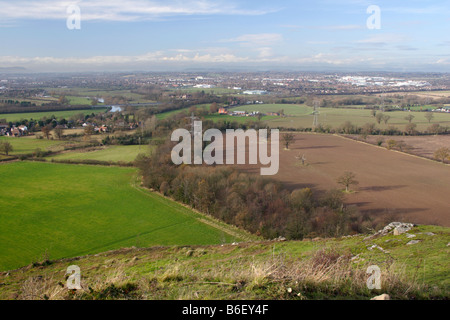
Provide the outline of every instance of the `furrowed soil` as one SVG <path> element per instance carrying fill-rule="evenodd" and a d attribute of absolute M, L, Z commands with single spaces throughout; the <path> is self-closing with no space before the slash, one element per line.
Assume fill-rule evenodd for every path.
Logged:
<path fill-rule="evenodd" d="M 438 149 L 444 147 L 450 148 L 450 135 L 443 135 L 421 136 L 396 136 L 388 137 L 372 135 L 363 140 L 361 136 L 355 135 L 349 135 L 350 138 L 373 144 L 377 144 L 380 138 L 383 140 L 382 146 L 386 148 L 386 142 L 389 140 L 394 140 L 397 142 L 403 142 L 406 144 L 406 148 L 405 152 L 426 158 L 430 159 L 434 159 L 434 152 Z"/>
<path fill-rule="evenodd" d="M 423 224 L 435 224 L 450 227 L 449 197 L 450 193 L 450 166 L 430 160 L 352 140 L 341 136 L 320 134 L 296 133 L 294 142 L 289 146 L 289 150 L 284 149 L 280 133 L 280 168 L 278 173 L 271 177 L 280 181 L 289 189 L 295 189 L 308 187 L 321 193 L 334 188 L 344 188 L 335 181 L 340 176 L 346 171 L 354 172 L 359 185 L 351 187 L 351 192 L 346 195 L 346 203 L 357 207 L 362 214 L 367 214 L 377 220 L 387 219 L 401 220 Z M 237 166 L 249 172 L 260 173 L 259 166 L 255 165 Z M 307 158 L 304 166 L 298 158 L 303 155 Z"/>

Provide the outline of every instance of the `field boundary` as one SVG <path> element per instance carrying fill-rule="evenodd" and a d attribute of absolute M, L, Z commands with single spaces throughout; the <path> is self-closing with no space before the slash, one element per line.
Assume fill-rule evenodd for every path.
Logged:
<path fill-rule="evenodd" d="M 184 209 L 197 213 L 198 217 L 193 216 L 196 220 L 200 222 L 208 225 L 216 229 L 224 232 L 231 236 L 236 238 L 245 240 L 247 242 L 261 241 L 263 239 L 255 235 L 243 230 L 216 219 L 185 204 L 177 202 L 171 198 L 152 190 L 138 185 L 139 178 L 136 176 L 131 184 L 132 187 L 150 197 L 155 196 L 156 198 L 165 199 L 172 203 L 176 204 L 183 207 Z M 182 214 L 189 215 L 188 213 L 175 207 L 171 204 L 167 204 Z"/>
<path fill-rule="evenodd" d="M 446 163 L 443 163 L 439 161 L 420 156 L 404 152 L 397 150 L 392 150 L 394 149 L 389 150 L 384 147 L 379 146 L 366 142 L 357 140 L 343 136 L 339 134 L 332 134 L 335 136 L 348 140 L 367 145 L 378 148 L 383 150 L 396 152 L 401 154 L 406 155 L 420 159 L 426 160 L 431 162 L 441 164 L 446 166 L 450 166 L 450 164 Z"/>

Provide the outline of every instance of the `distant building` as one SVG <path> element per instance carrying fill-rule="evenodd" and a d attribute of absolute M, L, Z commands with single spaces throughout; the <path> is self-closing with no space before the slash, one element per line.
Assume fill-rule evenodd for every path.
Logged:
<path fill-rule="evenodd" d="M 267 94 L 267 91 L 263 90 L 247 90 L 242 92 L 244 93 L 242 94 L 251 95 L 260 95 Z"/>
<path fill-rule="evenodd" d="M 218 113 L 221 114 L 228 114 L 228 112 L 225 108 L 221 107 L 220 109 L 219 107 Z"/>
<path fill-rule="evenodd" d="M 3 135 L 5 135 L 7 133 L 9 126 L 10 125 L 6 124 L 0 123 L 0 136 Z"/>

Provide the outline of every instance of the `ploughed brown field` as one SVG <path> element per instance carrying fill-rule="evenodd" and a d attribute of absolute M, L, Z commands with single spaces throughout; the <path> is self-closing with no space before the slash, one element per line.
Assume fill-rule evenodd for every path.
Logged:
<path fill-rule="evenodd" d="M 403 142 L 406 144 L 404 152 L 431 159 L 434 159 L 434 152 L 438 149 L 444 147 L 450 148 L 450 135 L 438 135 L 416 136 L 378 136 L 374 135 L 370 136 L 367 136 L 365 141 L 360 135 L 347 135 L 351 138 L 376 145 L 379 139 L 384 140 L 381 146 L 386 147 L 386 142 L 389 140 L 394 140 L 397 142 Z"/>
<path fill-rule="evenodd" d="M 290 145 L 289 150 L 285 150 L 280 136 L 280 168 L 278 174 L 271 177 L 282 182 L 288 189 L 293 189 L 309 187 L 317 191 L 322 192 L 334 188 L 343 188 L 335 180 L 346 171 L 350 171 L 356 174 L 359 185 L 350 187 L 354 192 L 346 195 L 346 204 L 357 206 L 361 213 L 369 214 L 375 219 L 380 219 L 387 215 L 390 219 L 394 219 L 421 224 L 434 224 L 450 227 L 450 166 L 444 164 L 398 152 L 388 150 L 335 135 L 295 133 L 295 141 Z M 237 166 L 255 174 L 261 173 L 255 165 Z M 304 154 L 306 158 L 306 165 L 302 166 L 300 161 L 295 157 Z"/>

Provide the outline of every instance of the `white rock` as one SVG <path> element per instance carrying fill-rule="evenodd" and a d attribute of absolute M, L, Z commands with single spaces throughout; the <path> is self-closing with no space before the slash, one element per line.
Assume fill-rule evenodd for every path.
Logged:
<path fill-rule="evenodd" d="M 375 244 L 376 245 L 372 245 L 372 246 L 367 248 L 368 250 L 372 250 L 376 248 L 377 249 L 378 249 L 383 252 L 388 252 L 386 251 L 381 247 Z"/>
<path fill-rule="evenodd" d="M 378 296 L 377 296 L 371 299 L 372 300 L 390 300 L 390 296 L 387 294 L 383 294 Z"/>
<path fill-rule="evenodd" d="M 413 234 L 408 234 L 407 232 L 406 237 L 409 238 L 413 238 L 417 236 Z"/>
<path fill-rule="evenodd" d="M 409 241 L 406 245 L 410 245 L 419 243 L 421 241 L 419 240 L 413 240 Z"/>

